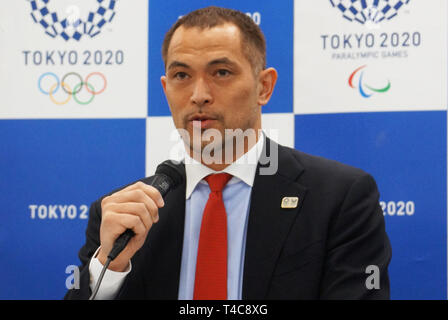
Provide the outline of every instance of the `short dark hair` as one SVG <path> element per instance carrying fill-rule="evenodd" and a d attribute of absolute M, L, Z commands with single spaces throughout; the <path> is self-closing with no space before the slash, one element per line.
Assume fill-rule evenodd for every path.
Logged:
<path fill-rule="evenodd" d="M 193 11 L 177 20 L 177 21 L 168 31 L 165 35 L 162 47 L 162 56 L 166 68 L 168 49 L 174 32 L 181 26 L 188 28 L 197 27 L 201 29 L 212 28 L 227 23 L 231 23 L 237 26 L 241 32 L 242 38 L 241 44 L 243 53 L 251 64 L 252 68 L 256 73 L 266 68 L 266 44 L 264 35 L 258 25 L 248 16 L 240 11 L 213 6 L 204 8 Z"/>

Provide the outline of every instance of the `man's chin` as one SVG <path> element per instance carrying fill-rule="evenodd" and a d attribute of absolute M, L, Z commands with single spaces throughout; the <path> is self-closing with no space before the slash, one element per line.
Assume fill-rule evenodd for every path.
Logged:
<path fill-rule="evenodd" d="M 205 141 L 193 143 L 195 142 L 189 140 L 186 144 L 184 140 L 184 142 L 186 151 L 189 153 L 190 157 L 200 162 L 205 163 L 214 163 L 221 164 L 225 162 L 224 158 L 225 154 L 223 142 L 209 142 Z"/>
<path fill-rule="evenodd" d="M 197 142 L 189 141 L 186 145 L 186 149 L 191 151 L 192 152 L 200 154 L 209 151 L 213 151 L 220 152 L 225 149 L 224 148 L 224 144 L 221 142 L 215 142 L 205 141 Z"/>

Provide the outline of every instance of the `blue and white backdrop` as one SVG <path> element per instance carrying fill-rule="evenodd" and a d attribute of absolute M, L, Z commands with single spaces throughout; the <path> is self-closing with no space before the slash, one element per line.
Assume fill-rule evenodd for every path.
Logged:
<path fill-rule="evenodd" d="M 446 0 L 294 0 L 271 1 L 92 0 L 0 0 L 0 299 L 61 299 L 73 278 L 73 266 L 80 264 L 76 254 L 83 243 L 90 203 L 111 190 L 153 173 L 157 164 L 171 156 L 178 140 L 160 83 L 160 77 L 164 72 L 160 51 L 164 33 L 177 18 L 194 9 L 210 5 L 221 5 L 245 11 L 265 31 L 268 47 L 268 65 L 278 69 L 279 79 L 271 102 L 263 108 L 263 126 L 268 134 L 278 130 L 274 137 L 279 142 L 306 152 L 341 161 L 365 169 L 376 178 L 381 194 L 381 203 L 393 249 L 390 271 L 392 299 L 447 299 L 447 53 L 448 9 Z"/>

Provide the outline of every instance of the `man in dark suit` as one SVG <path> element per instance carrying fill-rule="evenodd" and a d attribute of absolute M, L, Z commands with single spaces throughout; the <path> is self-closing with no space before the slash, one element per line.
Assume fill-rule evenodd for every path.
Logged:
<path fill-rule="evenodd" d="M 389 299 L 388 265 L 391 258 L 391 248 L 386 232 L 376 184 L 371 176 L 361 170 L 279 145 L 261 133 L 261 107 L 269 102 L 277 79 L 276 69 L 265 67 L 265 39 L 258 27 L 245 14 L 232 10 L 211 7 L 194 11 L 178 20 L 166 35 L 162 51 L 166 72 L 161 80 L 175 124 L 185 142 L 186 160 L 177 166 L 185 178 L 183 183 L 168 194 L 164 200 L 156 189 L 148 185 L 152 176 L 115 191 L 93 203 L 91 207 L 85 242 L 79 254 L 82 263 L 80 288 L 69 290 L 66 299 L 87 299 L 98 278 L 98 267 L 104 264 L 116 238 L 127 229 L 132 229 L 136 234 L 123 251 L 110 265 L 99 298 L 148 299 Z M 213 226 L 211 237 L 208 222 L 216 212 L 224 213 L 224 228 Z M 226 180 L 218 190 L 209 178 L 225 176 Z M 214 139 L 203 138 L 209 131 Z M 239 150 L 234 141 L 243 141 Z"/>

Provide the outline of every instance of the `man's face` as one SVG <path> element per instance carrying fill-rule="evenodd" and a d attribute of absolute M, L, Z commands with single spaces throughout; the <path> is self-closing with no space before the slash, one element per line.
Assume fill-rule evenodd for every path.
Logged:
<path fill-rule="evenodd" d="M 240 30 L 234 24 L 224 24 L 209 29 L 189 28 L 180 27 L 175 32 L 170 43 L 166 60 L 166 75 L 161 78 L 162 85 L 169 105 L 176 128 L 187 130 L 192 140 L 193 132 L 203 131 L 207 129 L 217 129 L 224 138 L 225 129 L 261 129 L 261 106 L 266 103 L 266 86 L 261 75 L 263 71 L 255 75 L 250 63 L 242 51 Z M 186 142 L 193 152 L 191 140 Z M 203 147 L 209 143 L 205 141 L 201 143 Z"/>

